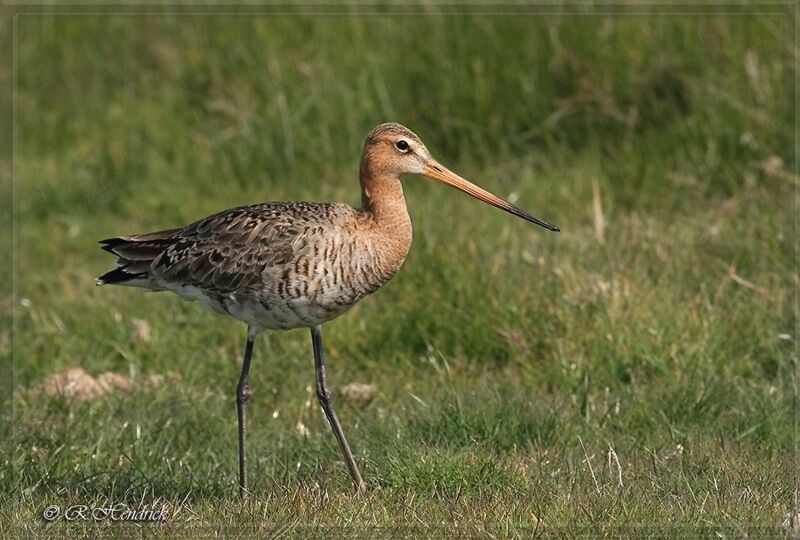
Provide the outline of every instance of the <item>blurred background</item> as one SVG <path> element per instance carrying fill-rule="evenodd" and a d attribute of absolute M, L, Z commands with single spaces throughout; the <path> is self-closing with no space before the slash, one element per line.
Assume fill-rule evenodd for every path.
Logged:
<path fill-rule="evenodd" d="M 790 507 L 792 479 L 774 472 L 775 460 L 791 462 L 792 373 L 796 368 L 796 146 L 794 142 L 796 52 L 790 11 L 762 15 L 590 13 L 490 15 L 475 7 L 421 5 L 414 15 L 359 14 L 356 6 L 338 15 L 26 15 L 16 20 L 16 380 L 26 391 L 16 397 L 17 478 L 32 497 L 148 489 L 170 496 L 191 491 L 211 497 L 232 497 L 235 466 L 233 394 L 245 328 L 167 295 L 95 286 L 93 278 L 114 265 L 95 243 L 105 237 L 175 227 L 228 207 L 270 200 L 360 201 L 357 173 L 363 137 L 378 123 L 397 120 L 414 130 L 437 158 L 459 174 L 562 227 L 553 235 L 419 177 L 403 181 L 416 236 L 405 266 L 389 285 L 325 328 L 331 383 L 338 388 L 354 381 L 375 385 L 370 405 L 342 404 L 339 415 L 372 484 L 382 485 L 387 509 L 397 494 L 478 486 L 514 501 L 518 491 L 550 494 L 531 503 L 557 523 L 574 508 L 566 486 L 586 481 L 587 492 L 619 489 L 632 510 L 617 523 L 636 522 L 641 516 L 699 518 L 662 500 L 643 499 L 634 486 L 667 486 L 689 468 L 685 483 L 701 493 L 713 477 L 727 480 L 711 523 L 774 521 Z M 313 398 L 311 348 L 305 331 L 263 336 L 254 350 L 252 424 L 255 490 L 305 483 L 346 491 L 348 480 Z M 78 365 L 93 377 L 110 372 L 127 376 L 136 387 L 79 402 L 61 397 L 32 399 L 46 377 Z M 583 460 L 598 459 L 598 472 L 612 445 L 628 481 L 618 487 L 615 470 L 592 484 Z M 177 382 L 153 388 L 137 385 L 154 374 Z M 664 460 L 664 469 L 649 468 L 650 454 Z M 755 494 L 745 501 L 736 496 L 745 487 Z"/>

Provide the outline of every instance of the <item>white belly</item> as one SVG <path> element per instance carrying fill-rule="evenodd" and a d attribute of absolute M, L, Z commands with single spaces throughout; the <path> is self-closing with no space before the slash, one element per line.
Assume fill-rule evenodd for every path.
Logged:
<path fill-rule="evenodd" d="M 332 296 L 326 299 L 324 295 L 313 300 L 305 297 L 287 299 L 268 294 L 260 297 L 237 294 L 223 295 L 210 294 L 200 288 L 190 285 L 165 284 L 164 288 L 187 300 L 197 301 L 203 307 L 219 313 L 227 314 L 259 330 L 270 329 L 289 329 L 316 326 L 339 316 L 352 306 L 360 297 L 347 297 L 345 302 L 340 296 L 338 302 Z"/>
<path fill-rule="evenodd" d="M 231 302 L 228 306 L 228 313 L 238 319 L 245 321 L 250 325 L 262 329 L 286 329 L 316 326 L 337 317 L 350 308 L 353 304 L 334 306 L 328 305 L 324 306 L 304 298 L 294 299 L 281 299 L 275 302 L 261 301 L 252 298 L 248 298 L 241 302 Z"/>

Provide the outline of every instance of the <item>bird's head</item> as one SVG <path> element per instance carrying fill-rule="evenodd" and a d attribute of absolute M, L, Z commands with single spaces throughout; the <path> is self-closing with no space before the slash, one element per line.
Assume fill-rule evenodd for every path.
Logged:
<path fill-rule="evenodd" d="M 508 202 L 494 195 L 454 173 L 435 160 L 417 135 L 403 125 L 396 123 L 384 123 L 374 128 L 368 135 L 365 141 L 361 164 L 361 178 L 398 178 L 405 174 L 419 174 L 458 189 L 480 200 L 552 231 L 559 232 L 558 227 L 532 215 Z"/>
<path fill-rule="evenodd" d="M 369 133 L 365 141 L 362 162 L 362 166 L 368 165 L 372 173 L 381 176 L 387 176 L 398 177 L 405 174 L 423 174 L 426 163 L 432 159 L 431 154 L 416 134 L 401 124 L 395 123 L 386 123 L 378 126 Z"/>

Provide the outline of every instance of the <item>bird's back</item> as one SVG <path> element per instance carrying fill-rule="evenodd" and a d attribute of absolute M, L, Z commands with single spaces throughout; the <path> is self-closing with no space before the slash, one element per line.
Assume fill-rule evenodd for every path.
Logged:
<path fill-rule="evenodd" d="M 383 285 L 398 269 L 405 255 L 392 257 L 385 248 L 383 238 L 372 230 L 369 216 L 343 203 L 271 202 L 230 209 L 207 217 L 184 227 L 145 234 L 106 239 L 101 242 L 104 249 L 118 256 L 117 268 L 99 277 L 98 283 L 129 285 L 154 290 L 170 290 L 185 298 L 196 300 L 216 311 L 226 313 L 260 328 L 291 328 L 316 325 L 339 315 L 361 298 Z"/>

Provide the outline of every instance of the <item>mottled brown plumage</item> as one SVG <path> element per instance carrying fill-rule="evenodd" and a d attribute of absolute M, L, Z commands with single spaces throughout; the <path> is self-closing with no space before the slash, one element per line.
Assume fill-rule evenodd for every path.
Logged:
<path fill-rule="evenodd" d="M 325 381 L 319 325 L 343 313 L 356 302 L 384 285 L 400 269 L 411 246 L 412 230 L 400 180 L 401 174 L 421 174 L 459 189 L 483 201 L 557 232 L 558 228 L 473 185 L 436 162 L 417 136 L 399 123 L 377 125 L 366 137 L 360 167 L 362 205 L 359 209 L 340 203 L 272 202 L 229 209 L 179 228 L 138 235 L 117 237 L 101 241 L 102 248 L 118 256 L 116 268 L 98 278 L 98 284 L 121 284 L 153 290 L 169 290 L 185 298 L 196 300 L 215 311 L 228 314 L 248 324 L 248 342 L 237 394 L 240 446 L 240 489 L 243 494 L 246 487 L 244 444 L 245 411 L 250 390 L 247 379 L 253 340 L 261 330 L 311 327 L 317 370 L 317 388 L 320 402 L 332 426 L 358 490 L 365 488 L 330 404 Z"/>
<path fill-rule="evenodd" d="M 170 290 L 183 297 L 199 301 L 217 312 L 226 313 L 246 322 L 256 330 L 292 328 L 317 325 L 339 315 L 359 299 L 383 285 L 399 268 L 408 250 L 395 243 L 384 242 L 375 232 L 370 215 L 344 204 L 314 204 L 298 202 L 272 202 L 237 208 L 213 215 L 182 228 L 144 235 L 105 240 L 104 248 L 119 256 L 118 268 L 100 279 L 111 282 L 115 275 L 125 279 L 120 283 L 156 290 Z"/>

